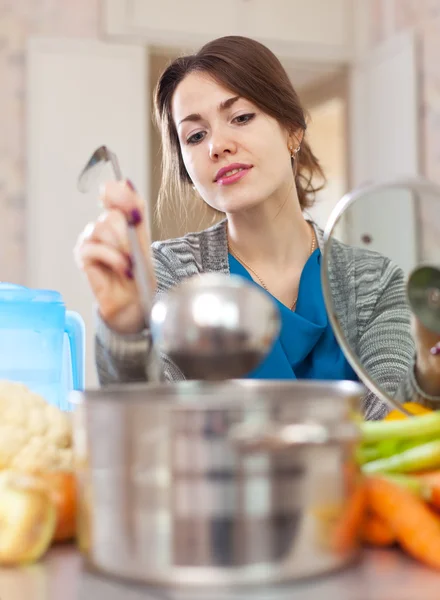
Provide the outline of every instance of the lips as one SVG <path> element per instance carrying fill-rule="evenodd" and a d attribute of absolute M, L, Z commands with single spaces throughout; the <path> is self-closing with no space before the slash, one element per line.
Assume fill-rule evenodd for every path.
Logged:
<path fill-rule="evenodd" d="M 215 177 L 214 182 L 218 182 L 233 176 L 242 171 L 246 171 L 252 168 L 252 165 L 245 164 L 241 163 L 234 163 L 224 167 L 218 171 Z"/>

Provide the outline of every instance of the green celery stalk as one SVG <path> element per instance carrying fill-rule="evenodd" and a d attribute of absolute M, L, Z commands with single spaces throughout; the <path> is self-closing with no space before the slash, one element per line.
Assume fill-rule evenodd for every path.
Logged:
<path fill-rule="evenodd" d="M 429 442 L 438 441 L 440 440 L 440 435 L 436 434 L 435 435 L 427 436 L 416 437 L 407 439 L 399 440 L 397 446 L 398 452 L 401 452 L 411 448 L 425 444 Z"/>
<path fill-rule="evenodd" d="M 361 467 L 364 473 L 406 473 L 436 468 L 440 467 L 440 440 L 436 440 L 410 448 L 397 454 L 369 462 L 365 464 Z"/>
<path fill-rule="evenodd" d="M 388 440 L 383 440 L 377 443 L 376 446 L 378 450 L 380 456 L 377 458 L 384 458 L 400 452 L 401 441 L 398 439 L 386 439 Z"/>
<path fill-rule="evenodd" d="M 409 449 L 429 442 L 438 440 L 440 436 L 436 435 L 434 436 L 424 436 L 401 440 L 399 439 L 385 440 L 372 444 L 367 444 L 361 443 L 356 450 L 356 460 L 358 465 L 362 465 L 368 462 L 391 456 L 395 454 L 399 454 L 404 451 Z"/>
<path fill-rule="evenodd" d="M 391 421 L 364 421 L 359 426 L 363 443 L 372 443 L 385 440 L 400 439 L 407 439 L 415 437 L 430 436 L 438 435 L 440 440 L 440 411 L 433 411 L 433 412 L 401 420 Z"/>
<path fill-rule="evenodd" d="M 382 457 L 379 450 L 376 446 L 369 447 L 360 445 L 356 449 L 355 453 L 355 457 L 356 463 L 360 466 L 364 464 L 378 459 Z"/>

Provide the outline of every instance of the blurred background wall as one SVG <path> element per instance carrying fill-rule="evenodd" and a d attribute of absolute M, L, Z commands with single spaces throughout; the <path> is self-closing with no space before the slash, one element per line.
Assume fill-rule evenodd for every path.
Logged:
<path fill-rule="evenodd" d="M 277 0 L 225 0 L 223 14 L 214 20 L 207 0 L 164 0 L 159 3 L 145 0 L 0 0 L 0 280 L 61 290 L 69 307 L 82 313 L 88 326 L 90 381 L 94 379 L 91 353 L 92 333 L 92 297 L 73 264 L 72 249 L 80 229 L 97 214 L 95 192 L 82 198 L 75 189 L 76 175 L 96 145 L 107 142 L 119 154 L 125 174 L 133 179 L 154 212 L 160 173 L 160 137 L 151 122 L 151 92 L 161 70 L 172 57 L 219 35 L 234 33 L 252 36 L 268 44 L 283 62 L 310 115 L 308 136 L 328 176 L 328 183 L 311 212 L 322 227 L 339 197 L 355 185 L 384 176 L 423 174 L 440 184 L 440 0 Z M 188 225 L 166 212 L 163 227 L 152 221 L 152 234 L 155 239 L 177 235 L 200 224 L 199 205 L 195 201 Z M 437 252 L 440 232 L 437 203 L 425 202 L 422 217 L 428 223 L 431 254 Z M 357 233 L 363 222 L 379 238 L 391 235 L 376 216 L 374 222 L 358 216 Z M 397 103 L 389 92 L 400 85 Z M 390 72 L 400 78 L 394 85 L 388 81 Z M 375 60 L 371 77 L 364 74 Z M 393 55 L 401 58 L 393 70 Z M 409 113 L 412 125 L 403 126 Z M 414 73 L 408 68 L 414 57 Z M 396 112 L 396 124 L 389 123 Z M 370 124 L 361 115 L 369 114 Z"/>

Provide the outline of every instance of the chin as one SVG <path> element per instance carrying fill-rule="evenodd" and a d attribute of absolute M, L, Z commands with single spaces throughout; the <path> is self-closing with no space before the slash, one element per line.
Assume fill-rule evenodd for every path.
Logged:
<path fill-rule="evenodd" d="M 248 195 L 244 196 L 232 196 L 228 198 L 223 198 L 221 202 L 216 202 L 213 206 L 222 212 L 230 214 L 234 214 L 242 212 L 253 209 L 260 205 L 265 201 L 261 198 L 256 199 L 255 195 L 251 196 Z"/>

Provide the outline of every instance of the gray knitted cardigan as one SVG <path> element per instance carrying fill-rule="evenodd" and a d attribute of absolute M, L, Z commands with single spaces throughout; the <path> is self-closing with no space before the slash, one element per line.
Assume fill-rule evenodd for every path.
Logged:
<path fill-rule="evenodd" d="M 411 334 L 410 315 L 405 296 L 404 277 L 402 271 L 388 259 L 376 253 L 352 247 L 337 242 L 332 245 L 332 254 L 330 280 L 333 292 L 334 308 L 349 343 L 378 386 L 401 401 L 414 400 L 428 406 L 440 406 L 440 399 L 427 396 L 420 390 L 414 375 L 414 345 Z M 161 294 L 187 277 L 205 272 L 221 272 L 229 275 L 228 249 L 226 231 L 226 219 L 206 230 L 175 239 L 153 243 L 152 248 L 158 285 L 157 295 Z M 117 335 L 98 316 L 95 343 L 97 372 L 101 385 L 145 381 L 150 342 L 148 331 L 131 335 Z M 373 393 L 367 392 L 363 402 L 364 417 L 368 419 L 380 419 L 390 410 Z M 162 356 L 166 380 L 173 381 L 184 379 L 183 373 L 166 356 Z M 319 247 L 323 246 L 322 231 L 315 226 Z"/>

